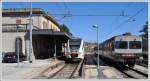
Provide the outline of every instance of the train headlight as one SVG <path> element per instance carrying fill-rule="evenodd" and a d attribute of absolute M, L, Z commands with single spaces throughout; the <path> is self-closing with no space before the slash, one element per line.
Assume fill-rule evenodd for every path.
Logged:
<path fill-rule="evenodd" d="M 71 58 L 71 55 L 66 55 L 66 58 Z"/>
<path fill-rule="evenodd" d="M 140 60 L 144 60 L 143 59 L 142 55 L 141 57 L 139 57 Z"/>

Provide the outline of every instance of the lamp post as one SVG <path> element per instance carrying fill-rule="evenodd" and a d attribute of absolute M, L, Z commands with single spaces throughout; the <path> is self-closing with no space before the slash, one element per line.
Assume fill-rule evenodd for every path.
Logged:
<path fill-rule="evenodd" d="M 52 30 L 53 39 L 54 45 L 54 58 L 55 62 L 56 60 L 57 54 L 56 56 L 57 52 L 56 41 L 55 37 L 54 30 Z"/>
<path fill-rule="evenodd" d="M 30 27 L 29 34 L 29 63 L 32 63 L 32 56 L 31 58 L 32 54 L 32 1 L 30 0 L 30 23 L 29 21 L 30 26 L 28 27 Z"/>
<path fill-rule="evenodd" d="M 16 48 L 17 60 L 17 67 L 19 67 L 19 59 L 20 61 L 19 57 L 20 53 L 19 55 L 20 52 L 19 47 L 20 49 L 19 45 L 19 41 L 20 43 L 19 38 L 19 30 L 18 32 L 19 28 L 19 25 L 17 25 L 17 34 L 18 34 L 16 38 Z"/>
<path fill-rule="evenodd" d="M 57 54 L 56 56 L 57 52 L 57 50 L 56 43 L 55 34 L 54 36 L 54 40 L 55 46 L 54 44 L 54 49 L 55 53 L 54 51 L 54 58 L 56 62 L 56 60 Z"/>
<path fill-rule="evenodd" d="M 98 41 L 99 37 L 99 30 L 98 32 L 99 28 L 98 25 L 92 25 L 94 26 L 92 27 L 97 29 L 97 48 L 98 46 L 97 51 L 97 55 L 98 53 L 97 60 L 98 61 L 97 64 L 98 74 L 99 76 L 99 41 L 98 43 L 99 39 Z"/>

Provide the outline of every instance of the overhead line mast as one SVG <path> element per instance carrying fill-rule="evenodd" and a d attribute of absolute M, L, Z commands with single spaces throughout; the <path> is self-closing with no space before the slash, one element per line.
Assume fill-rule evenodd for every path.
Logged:
<path fill-rule="evenodd" d="M 143 11 L 147 6 L 142 7 L 140 10 L 139 10 L 133 15 L 129 17 L 130 18 L 124 21 L 113 29 L 112 31 L 116 31 L 117 29 L 121 28 L 121 26 L 125 24 L 138 15 L 139 15 L 139 13 Z M 107 34 L 105 35 L 107 36 L 113 33 L 114 32 L 111 32 Z"/>

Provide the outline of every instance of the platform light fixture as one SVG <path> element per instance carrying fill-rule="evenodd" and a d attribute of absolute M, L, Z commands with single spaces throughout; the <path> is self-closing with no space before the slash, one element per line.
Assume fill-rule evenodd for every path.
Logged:
<path fill-rule="evenodd" d="M 97 32 L 97 48 L 98 46 L 97 51 L 97 55 L 98 53 L 97 60 L 98 62 L 97 63 L 98 75 L 99 77 L 99 41 L 98 43 L 99 39 L 98 41 L 99 37 L 99 29 L 98 25 L 93 25 L 93 28 L 96 28 Z"/>

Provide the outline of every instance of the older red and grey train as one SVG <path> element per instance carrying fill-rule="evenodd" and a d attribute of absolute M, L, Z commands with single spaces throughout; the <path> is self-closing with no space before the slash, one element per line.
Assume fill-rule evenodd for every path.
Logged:
<path fill-rule="evenodd" d="M 111 60 L 120 65 L 128 65 L 130 67 L 134 67 L 134 66 L 136 62 L 140 62 L 140 59 L 142 59 L 142 38 L 138 36 L 130 35 L 121 35 L 119 36 L 115 36 L 107 40 L 100 44 L 100 48 L 101 52 L 100 55 L 104 58 L 106 59 L 107 58 Z"/>

